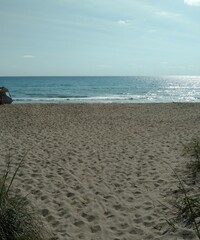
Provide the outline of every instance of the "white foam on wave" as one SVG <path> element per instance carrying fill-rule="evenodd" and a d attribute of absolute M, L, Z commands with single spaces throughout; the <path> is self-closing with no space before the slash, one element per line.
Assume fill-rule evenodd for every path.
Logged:
<path fill-rule="evenodd" d="M 158 102 L 200 102 L 200 98 L 196 96 L 192 93 L 185 95 L 180 95 L 172 94 L 172 92 L 165 90 L 166 95 L 164 96 L 161 91 L 161 93 L 157 93 L 149 92 L 143 95 L 134 95 L 130 94 L 122 95 L 99 96 L 89 97 L 80 97 L 54 98 L 14 98 L 14 102 L 17 103 L 137 103 Z"/>

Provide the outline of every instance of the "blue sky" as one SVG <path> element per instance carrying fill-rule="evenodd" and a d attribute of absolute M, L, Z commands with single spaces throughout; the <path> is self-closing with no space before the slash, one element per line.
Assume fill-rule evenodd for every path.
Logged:
<path fill-rule="evenodd" d="M 200 0 L 0 0 L 0 76 L 55 75 L 61 76 L 84 75 L 119 75 L 123 76 L 132 75 L 200 75 Z"/>

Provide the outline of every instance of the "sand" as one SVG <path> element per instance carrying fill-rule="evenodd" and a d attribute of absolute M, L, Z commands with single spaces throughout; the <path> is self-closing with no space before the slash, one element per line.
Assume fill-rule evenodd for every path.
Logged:
<path fill-rule="evenodd" d="M 65 240 L 109 240 L 178 239 L 196 239 L 193 230 L 184 230 L 183 225 L 175 232 L 171 231 L 165 219 L 170 219 L 175 212 L 173 203 L 178 187 L 178 183 L 171 168 L 181 173 L 186 160 L 182 153 L 182 144 L 188 142 L 193 137 L 198 135 L 200 131 L 200 104 L 169 103 L 171 104 L 46 104 L 0 105 L 1 128 L 0 133 L 1 167 L 2 170 L 9 153 L 15 165 L 29 149 L 24 165 L 20 170 L 13 187 L 23 195 L 27 195 L 41 217 L 46 227 L 50 229 L 54 236 L 52 239 Z"/>

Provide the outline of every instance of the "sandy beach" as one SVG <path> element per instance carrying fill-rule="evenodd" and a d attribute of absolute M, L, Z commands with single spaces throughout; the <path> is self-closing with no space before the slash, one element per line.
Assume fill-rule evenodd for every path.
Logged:
<path fill-rule="evenodd" d="M 173 217 L 175 210 L 173 203 L 178 186 L 178 182 L 173 173 L 172 168 L 181 174 L 184 169 L 186 159 L 182 154 L 183 143 L 187 143 L 191 138 L 199 135 L 200 129 L 200 104 L 184 103 L 172 103 L 168 104 L 26 104 L 22 105 L 16 104 L 0 106 L 1 132 L 0 130 L 1 174 L 10 153 L 13 163 L 17 164 L 23 155 L 29 150 L 25 160 L 24 166 L 20 169 L 13 187 L 23 195 L 28 197 L 37 210 L 45 225 L 54 234 L 52 239 L 63 240 L 129 240 L 196 239 L 193 230 L 184 230 L 183 226 L 175 232 L 171 231 L 166 219 Z"/>

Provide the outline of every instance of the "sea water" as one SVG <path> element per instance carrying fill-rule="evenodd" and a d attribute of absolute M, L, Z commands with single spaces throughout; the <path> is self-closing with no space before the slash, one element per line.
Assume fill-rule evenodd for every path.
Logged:
<path fill-rule="evenodd" d="M 11 94 L 15 104 L 20 103 L 146 103 L 169 102 L 200 102 L 200 76 L 176 76 L 154 77 L 141 76 L 123 77 L 71 77 L 0 77 L 0 86 L 4 86 L 8 88 Z"/>

